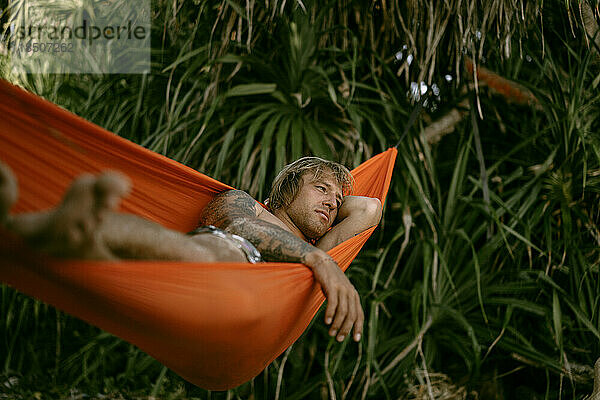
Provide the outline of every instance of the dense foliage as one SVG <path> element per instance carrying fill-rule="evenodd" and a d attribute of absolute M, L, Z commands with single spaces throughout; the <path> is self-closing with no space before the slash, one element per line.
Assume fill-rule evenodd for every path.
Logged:
<path fill-rule="evenodd" d="M 3 286 L 0 299 L 0 390 L 22 398 L 56 398 L 101 393 L 113 397 L 302 399 L 307 398 L 427 398 L 464 399 L 582 398 L 592 390 L 592 367 L 600 352 L 600 207 L 600 57 L 597 3 L 557 0 L 541 3 L 520 1 L 331 1 L 157 1 L 153 1 L 153 67 L 150 75 L 25 75 L 11 69 L 6 48 L 0 56 L 0 75 L 116 133 L 262 198 L 274 174 L 286 163 L 308 153 L 331 158 L 352 167 L 401 140 L 394 179 L 381 226 L 348 272 L 361 294 L 368 321 L 362 344 L 332 342 L 319 316 L 296 344 L 251 382 L 227 393 L 209 393 L 190 385 L 129 344 Z"/>

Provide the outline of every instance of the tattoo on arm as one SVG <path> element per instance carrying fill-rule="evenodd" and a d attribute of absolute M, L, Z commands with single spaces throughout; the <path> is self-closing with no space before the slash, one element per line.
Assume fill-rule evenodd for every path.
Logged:
<path fill-rule="evenodd" d="M 313 246 L 278 226 L 262 220 L 239 219 L 226 230 L 243 237 L 250 241 L 261 253 L 266 261 L 295 262 L 304 262 L 306 255 L 317 249 Z"/>
<path fill-rule="evenodd" d="M 205 207 L 199 221 L 201 225 L 213 225 L 222 229 L 226 229 L 233 221 L 239 218 L 252 218 L 258 216 L 257 203 L 253 198 L 246 193 L 240 190 L 230 190 L 219 194 L 213 198 L 209 204 Z"/>
<path fill-rule="evenodd" d="M 237 190 L 232 190 L 217 195 L 205 208 L 200 220 L 201 225 L 213 225 L 232 233 L 243 237 L 249 241 L 259 250 L 266 261 L 295 262 L 304 262 L 305 256 L 318 249 L 280 227 L 257 218 L 261 207 L 254 199 L 245 192 Z"/>

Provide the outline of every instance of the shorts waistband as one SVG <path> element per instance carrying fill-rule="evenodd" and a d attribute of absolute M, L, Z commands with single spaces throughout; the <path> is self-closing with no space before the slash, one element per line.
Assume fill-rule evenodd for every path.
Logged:
<path fill-rule="evenodd" d="M 194 236 L 193 235 L 206 233 L 214 235 L 218 237 L 226 239 L 230 241 L 243 252 L 250 263 L 258 263 L 264 261 L 261 254 L 251 242 L 240 236 L 226 232 L 212 225 L 199 227 L 186 234 Z"/>

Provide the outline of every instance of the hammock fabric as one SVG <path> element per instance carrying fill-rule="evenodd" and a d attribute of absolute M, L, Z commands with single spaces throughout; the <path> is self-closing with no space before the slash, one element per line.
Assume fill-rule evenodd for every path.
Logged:
<path fill-rule="evenodd" d="M 253 378 L 297 339 L 307 327 L 324 300 L 320 286 L 314 282 L 312 273 L 305 265 L 290 263 L 195 263 L 152 261 L 99 262 L 51 259 L 31 252 L 17 239 L 0 231 L 0 281 L 112 333 L 134 344 L 189 381 L 205 389 L 222 390 L 237 386 Z M 0 159 L 12 168 L 19 181 L 20 197 L 12 212 L 44 210 L 56 205 L 73 178 L 84 172 L 96 173 L 108 169 L 124 171 L 133 183 L 132 193 L 122 202 L 121 210 L 147 218 L 170 228 L 185 232 L 194 228 L 204 206 L 218 193 L 231 188 L 196 171 L 117 136 L 5 81 L 0 80 Z M 356 182 L 355 194 L 379 198 L 383 203 L 389 186 L 397 150 L 392 148 L 368 160 L 353 171 Z M 330 253 L 344 271 L 376 228 L 371 228 L 332 249 Z"/>

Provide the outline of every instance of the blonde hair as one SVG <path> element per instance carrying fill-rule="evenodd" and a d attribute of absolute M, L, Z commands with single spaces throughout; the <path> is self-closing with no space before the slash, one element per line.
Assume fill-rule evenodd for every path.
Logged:
<path fill-rule="evenodd" d="M 270 209 L 273 210 L 289 206 L 296 196 L 300 187 L 303 177 L 307 174 L 313 174 L 313 180 L 318 180 L 326 173 L 331 172 L 339 185 L 341 186 L 343 196 L 348 195 L 352 193 L 354 180 L 349 170 L 343 165 L 316 157 L 303 157 L 284 167 L 274 180 L 270 191 L 269 198 L 265 201 Z"/>

